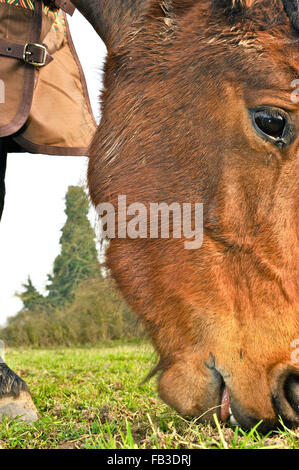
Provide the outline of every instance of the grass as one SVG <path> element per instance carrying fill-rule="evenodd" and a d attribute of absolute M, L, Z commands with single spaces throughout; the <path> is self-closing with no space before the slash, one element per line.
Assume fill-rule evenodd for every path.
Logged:
<path fill-rule="evenodd" d="M 244 449 L 299 449 L 299 430 L 291 432 L 287 429 L 264 436 L 258 432 L 258 425 L 247 434 L 238 427 L 234 428 L 220 424 L 215 415 L 215 427 L 200 425 L 195 420 L 189 421 L 182 418 L 158 399 L 155 378 L 141 387 L 140 383 L 155 362 L 156 358 L 150 345 L 143 342 L 114 342 L 96 347 L 78 348 L 60 348 L 44 350 L 21 349 L 6 351 L 6 360 L 9 366 L 25 379 L 30 388 L 35 403 L 41 416 L 38 422 L 30 425 L 5 418 L 0 424 L 0 446 L 5 449 L 33 448 L 46 449 L 132 449 L 136 448 L 147 449 Z"/>

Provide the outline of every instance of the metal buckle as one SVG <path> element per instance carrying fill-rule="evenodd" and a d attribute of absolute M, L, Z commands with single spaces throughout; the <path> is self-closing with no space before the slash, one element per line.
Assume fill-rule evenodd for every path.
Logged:
<path fill-rule="evenodd" d="M 45 65 L 46 63 L 47 52 L 47 48 L 43 45 L 34 43 L 27 43 L 24 48 L 23 59 L 25 62 L 29 64 L 37 67 L 41 67 Z M 43 53 L 42 62 L 37 62 L 30 60 L 30 55 L 31 57 L 32 53 L 29 49 L 33 46 L 43 51 Z"/>

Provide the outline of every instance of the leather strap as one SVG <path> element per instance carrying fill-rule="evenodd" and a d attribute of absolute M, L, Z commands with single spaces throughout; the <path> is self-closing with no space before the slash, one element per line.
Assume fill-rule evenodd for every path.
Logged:
<path fill-rule="evenodd" d="M 37 67 L 41 67 L 47 64 L 53 60 L 53 57 L 49 54 L 45 45 L 36 43 L 28 43 L 24 45 L 8 41 L 0 40 L 0 55 L 2 56 L 19 59 L 24 61 L 24 62 Z"/>
<path fill-rule="evenodd" d="M 61 9 L 67 13 L 72 16 L 76 8 L 71 2 L 70 0 L 45 0 L 44 3 L 52 8 Z"/>
<path fill-rule="evenodd" d="M 55 2 L 59 8 L 60 8 L 70 15 L 72 16 L 76 8 L 75 7 L 71 2 L 70 0 L 55 0 Z"/>

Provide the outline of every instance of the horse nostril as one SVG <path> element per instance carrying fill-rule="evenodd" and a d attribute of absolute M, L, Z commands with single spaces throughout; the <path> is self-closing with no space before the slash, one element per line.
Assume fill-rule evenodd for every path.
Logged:
<path fill-rule="evenodd" d="M 299 376 L 294 374 L 290 374 L 285 381 L 284 390 L 286 398 L 291 406 L 295 412 L 299 415 Z"/>
<path fill-rule="evenodd" d="M 298 426 L 299 422 L 299 369 L 288 363 L 280 363 L 273 367 L 270 372 L 269 376 L 272 395 L 272 402 L 277 418 L 281 418 L 286 425 L 290 427 Z"/>

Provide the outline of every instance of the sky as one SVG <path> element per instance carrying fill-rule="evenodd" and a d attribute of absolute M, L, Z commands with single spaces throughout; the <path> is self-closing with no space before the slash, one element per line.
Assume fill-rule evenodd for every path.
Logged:
<path fill-rule="evenodd" d="M 22 291 L 22 285 L 30 275 L 35 286 L 43 293 L 47 279 L 47 274 L 51 273 L 53 262 L 60 250 L 59 245 L 60 231 L 66 219 L 64 211 L 64 199 L 68 186 L 86 183 L 87 157 L 68 157 L 25 154 L 9 154 L 6 181 L 6 187 L 7 193 L 4 212 L 0 225 L 0 326 L 5 325 L 7 318 L 16 314 L 23 305 L 14 293 Z M 100 115 L 98 99 L 102 83 L 102 73 L 106 52 L 105 45 L 80 13 L 76 11 L 73 17 L 68 17 L 73 40 L 85 74 L 95 117 L 99 121 Z M 91 212 L 91 220 L 95 221 L 95 216 Z"/>

